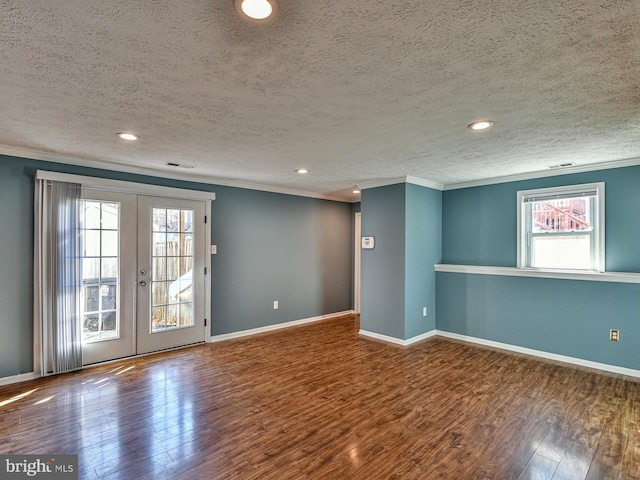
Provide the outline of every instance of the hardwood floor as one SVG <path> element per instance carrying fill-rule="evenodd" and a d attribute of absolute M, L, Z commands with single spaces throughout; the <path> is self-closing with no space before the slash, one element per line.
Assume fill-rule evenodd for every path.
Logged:
<path fill-rule="evenodd" d="M 640 381 L 437 337 L 406 348 L 358 337 L 357 317 L 345 317 L 247 338 L 200 346 L 105 365 L 70 374 L 0 387 L 0 453 L 43 454 L 79 454 L 80 478 L 121 479 L 370 479 L 640 479 Z"/>

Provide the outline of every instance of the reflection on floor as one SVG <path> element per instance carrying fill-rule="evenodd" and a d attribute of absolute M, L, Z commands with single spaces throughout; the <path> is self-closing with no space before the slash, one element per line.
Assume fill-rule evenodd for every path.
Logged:
<path fill-rule="evenodd" d="M 436 337 L 406 348 L 358 337 L 358 318 L 350 316 L 255 336 L 122 361 L 73 373 L 0 388 L 0 453 L 78 453 L 81 478 L 96 479 L 176 478 L 181 479 L 445 479 L 515 478 L 582 479 L 640 479 L 640 381 Z"/>

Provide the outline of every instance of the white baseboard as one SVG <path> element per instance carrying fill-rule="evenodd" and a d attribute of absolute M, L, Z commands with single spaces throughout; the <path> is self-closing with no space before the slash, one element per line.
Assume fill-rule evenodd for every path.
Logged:
<path fill-rule="evenodd" d="M 38 378 L 34 371 L 29 373 L 21 374 L 12 376 L 4 377 L 0 378 L 0 386 L 12 384 L 32 380 Z"/>
<path fill-rule="evenodd" d="M 210 337 L 209 342 L 214 343 L 243 337 L 291 327 L 300 325 L 339 317 L 354 314 L 354 310 L 346 310 L 348 311 L 337 312 L 329 314 L 281 323 L 247 330 L 212 336 Z"/>
<path fill-rule="evenodd" d="M 578 358 L 561 355 L 514 345 L 453 333 L 440 330 L 436 330 L 436 335 L 450 338 L 492 347 L 547 359 L 581 366 L 629 376 L 633 377 L 640 378 L 640 370 L 633 369 L 595 362 Z"/>
<path fill-rule="evenodd" d="M 432 330 L 424 333 L 420 335 L 404 340 L 393 337 L 364 330 L 359 330 L 360 335 L 391 343 L 403 346 L 408 346 L 428 338 L 432 337 L 436 335 L 436 330 Z"/>

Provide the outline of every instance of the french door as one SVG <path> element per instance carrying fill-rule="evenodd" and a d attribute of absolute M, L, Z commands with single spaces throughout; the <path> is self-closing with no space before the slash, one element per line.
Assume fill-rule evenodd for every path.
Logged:
<path fill-rule="evenodd" d="M 187 200 L 140 196 L 138 200 L 138 251 L 137 353 L 145 353 L 204 341 L 205 330 L 204 326 L 205 224 L 205 203 Z"/>
<path fill-rule="evenodd" d="M 83 201 L 83 269 L 82 306 L 83 364 L 89 364 L 201 342 L 205 339 L 204 315 L 205 295 L 205 202 L 198 201 L 107 192 L 86 189 Z"/>

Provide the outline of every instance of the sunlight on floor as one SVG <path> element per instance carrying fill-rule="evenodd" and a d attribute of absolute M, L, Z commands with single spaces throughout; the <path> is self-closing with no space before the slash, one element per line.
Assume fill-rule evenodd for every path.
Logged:
<path fill-rule="evenodd" d="M 122 370 L 121 370 L 114 375 L 119 375 L 128 371 L 136 367 L 132 366 L 130 366 L 126 368 Z"/>
<path fill-rule="evenodd" d="M 46 403 L 55 397 L 55 395 L 51 395 L 51 396 L 45 398 L 38 401 L 39 402 L 34 403 L 34 405 L 37 405 Z"/>
<path fill-rule="evenodd" d="M 0 403 L 0 407 L 2 407 L 12 403 L 26 397 L 30 395 L 37 390 L 39 389 L 37 388 L 30 390 L 21 394 L 15 395 L 15 396 L 1 402 Z"/>

